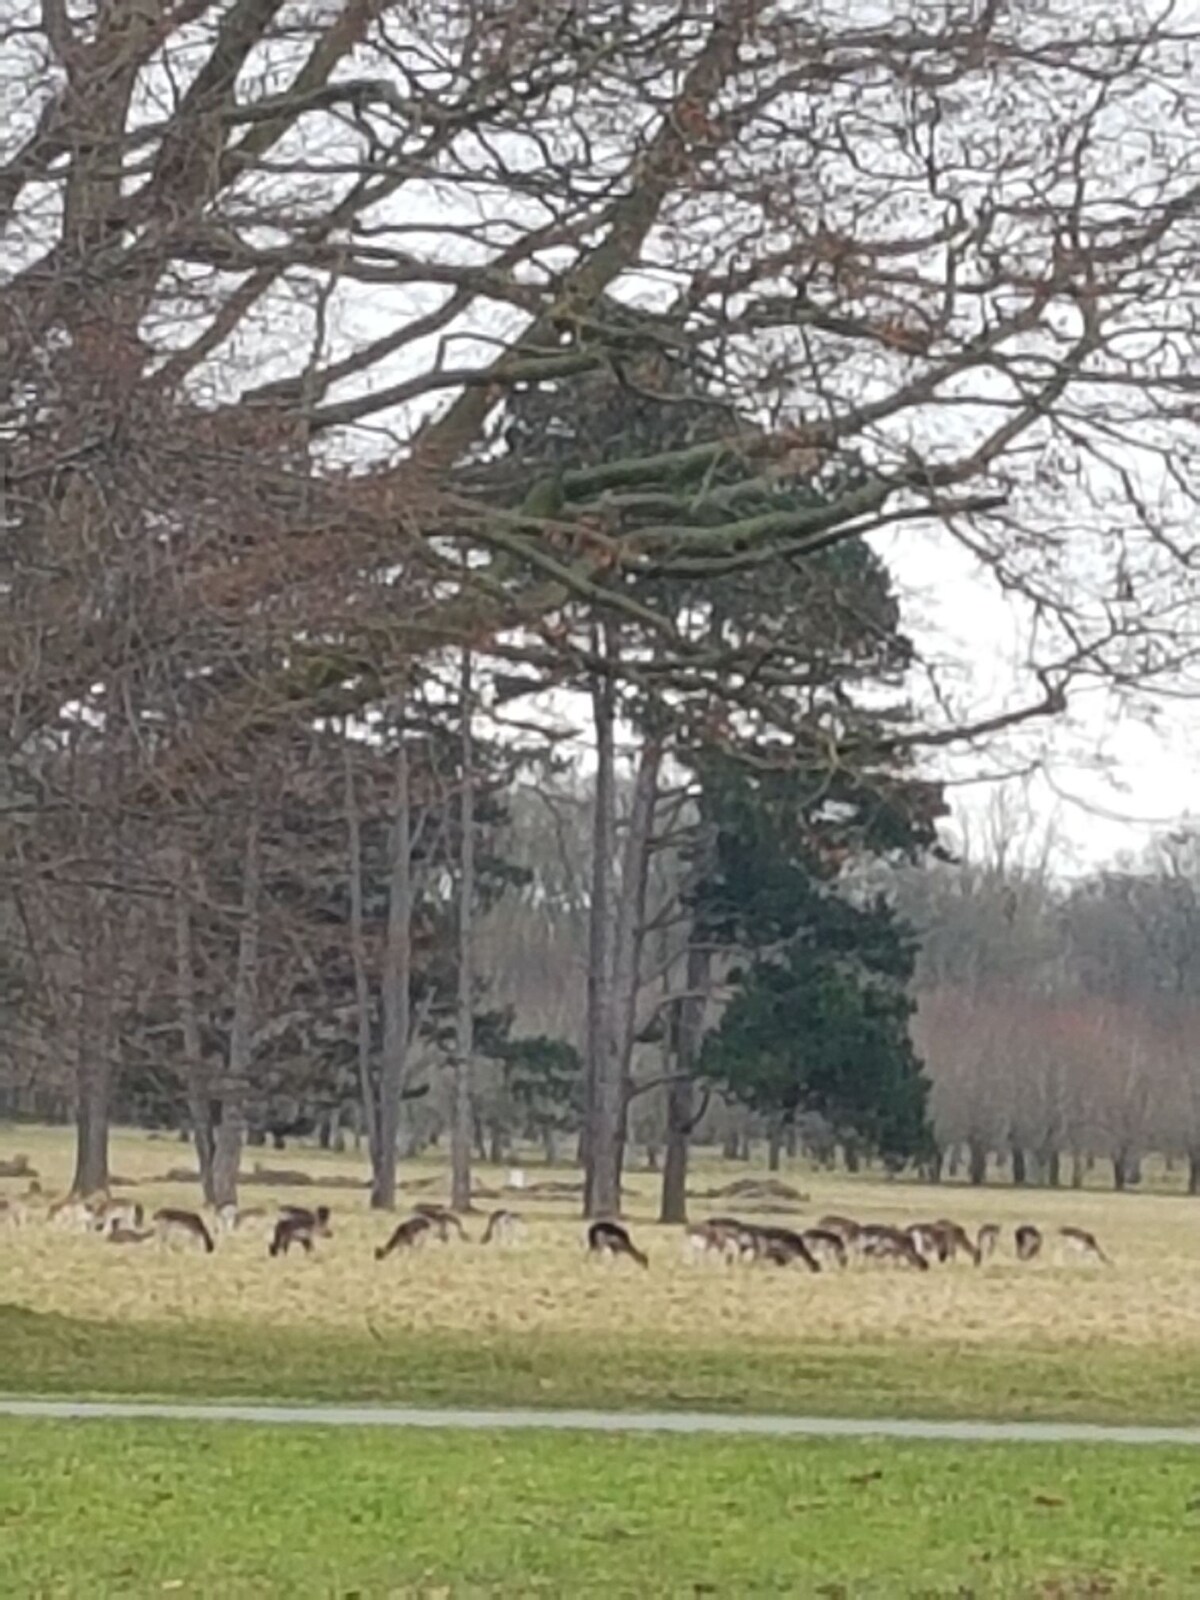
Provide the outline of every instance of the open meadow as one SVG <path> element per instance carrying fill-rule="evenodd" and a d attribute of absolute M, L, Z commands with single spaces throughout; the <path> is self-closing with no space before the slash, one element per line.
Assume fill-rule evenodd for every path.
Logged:
<path fill-rule="evenodd" d="M 898 1596 L 927 1600 L 1070 1600 L 1191 1596 L 1199 1580 L 1195 1457 L 1185 1450 L 716 1439 L 380 1432 L 197 1424 L 4 1421 L 0 1497 L 0 1590 L 3 1594 L 240 1597 L 456 1596 L 798 1596 L 853 1600 Z"/>
<path fill-rule="evenodd" d="M 1193 1420 L 1200 1418 L 1200 1204 L 1177 1195 L 968 1188 L 827 1176 L 796 1166 L 780 1175 L 806 1197 L 770 1213 L 728 1198 L 693 1199 L 692 1218 L 732 1211 L 797 1227 L 831 1210 L 869 1221 L 906 1222 L 949 1215 L 971 1230 L 992 1221 L 1005 1229 L 997 1257 L 979 1268 L 962 1261 L 921 1272 L 878 1262 L 823 1272 L 685 1261 L 682 1229 L 656 1225 L 657 1177 L 632 1173 L 625 1215 L 651 1266 L 587 1257 L 576 1197 L 503 1196 L 526 1218 L 525 1238 L 511 1249 L 481 1248 L 482 1214 L 499 1200 L 480 1198 L 468 1241 L 374 1260 L 392 1220 L 369 1213 L 361 1161 L 304 1147 L 282 1153 L 248 1150 L 245 1167 L 296 1168 L 315 1177 L 311 1187 L 246 1184 L 243 1206 L 328 1202 L 335 1234 L 311 1255 L 268 1260 L 265 1222 L 220 1239 L 213 1256 L 152 1243 L 124 1248 L 38 1221 L 0 1231 L 0 1305 L 6 1306 L 0 1387 L 12 1390 L 290 1395 L 559 1403 L 745 1404 L 760 1409 Z M 114 1137 L 113 1171 L 145 1207 L 198 1205 L 196 1185 L 163 1179 L 169 1168 L 191 1164 L 187 1146 L 125 1131 Z M 25 1153 L 47 1192 L 65 1189 L 71 1170 L 68 1132 L 21 1127 L 0 1136 L 0 1158 Z M 1092 1229 L 1113 1259 L 1111 1267 L 1061 1257 L 1051 1234 L 1063 1223 Z M 445 1199 L 445 1173 L 434 1163 L 405 1165 L 406 1199 Z M 1023 1265 L 1013 1257 L 1012 1227 L 1032 1220 L 1049 1235 L 1043 1259 Z M 698 1163 L 691 1188 L 707 1190 L 750 1175 L 742 1165 Z M 531 1168 L 529 1181 L 576 1181 L 574 1171 Z M 506 1174 L 483 1169 L 478 1183 L 498 1191 Z M 16 1196 L 26 1184 L 11 1178 L 0 1189 Z"/>

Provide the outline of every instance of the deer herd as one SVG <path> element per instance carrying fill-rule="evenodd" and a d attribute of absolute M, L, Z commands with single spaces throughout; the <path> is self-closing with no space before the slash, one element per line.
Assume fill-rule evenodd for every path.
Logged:
<path fill-rule="evenodd" d="M 960 1224 L 945 1218 L 900 1226 L 829 1214 L 812 1226 L 792 1228 L 719 1215 L 686 1228 L 683 1255 L 690 1262 L 757 1263 L 781 1267 L 799 1266 L 812 1273 L 847 1268 L 856 1263 L 887 1263 L 921 1272 L 962 1260 L 978 1267 L 1005 1249 L 1004 1231 L 996 1223 L 983 1224 L 973 1236 Z M 262 1228 L 270 1259 L 289 1255 L 294 1246 L 308 1256 L 319 1241 L 334 1237 L 329 1206 L 280 1205 L 272 1214 L 263 1208 L 217 1207 L 208 1217 L 188 1208 L 162 1207 L 148 1216 L 141 1202 L 100 1196 L 83 1199 L 71 1196 L 47 1203 L 35 1181 L 22 1197 L 0 1196 L 0 1223 L 20 1227 L 40 1217 L 52 1226 L 95 1234 L 108 1244 L 129 1248 L 156 1240 L 164 1248 L 178 1243 L 213 1254 L 217 1238 Z M 377 1261 L 436 1242 L 469 1241 L 462 1219 L 447 1206 L 419 1202 L 373 1252 Z M 1012 1229 L 1011 1254 L 1017 1263 L 1032 1263 L 1051 1242 L 1060 1253 L 1107 1265 L 1112 1262 L 1092 1232 L 1077 1226 L 1061 1226 L 1051 1234 L 1028 1222 Z M 645 1270 L 651 1263 L 624 1225 L 611 1219 L 589 1223 L 583 1241 L 592 1256 L 625 1257 Z M 516 1244 L 526 1232 L 520 1215 L 500 1208 L 489 1215 L 478 1243 L 494 1247 Z"/>

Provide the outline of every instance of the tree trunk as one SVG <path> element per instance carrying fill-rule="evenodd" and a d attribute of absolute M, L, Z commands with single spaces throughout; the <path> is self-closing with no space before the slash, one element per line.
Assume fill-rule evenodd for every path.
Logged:
<path fill-rule="evenodd" d="M 1045 1180 L 1050 1188 L 1060 1188 L 1061 1180 L 1061 1158 L 1059 1150 L 1055 1147 L 1050 1149 L 1044 1153 Z"/>
<path fill-rule="evenodd" d="M 847 1138 L 843 1142 L 843 1158 L 846 1171 L 851 1174 L 856 1174 L 860 1171 L 861 1163 L 860 1154 L 858 1146 L 852 1139 Z"/>
<path fill-rule="evenodd" d="M 372 1209 L 391 1210 L 395 1207 L 400 1112 L 406 1070 L 411 1008 L 412 842 L 410 776 L 406 730 L 402 726 L 397 757 L 395 805 L 392 830 L 387 931 L 382 982 L 383 1042 L 379 1089 L 378 1150 L 374 1164 L 370 1202 Z"/>
<path fill-rule="evenodd" d="M 987 1174 L 987 1147 L 981 1140 L 972 1138 L 968 1140 L 968 1174 L 970 1183 L 975 1186 L 981 1186 L 986 1182 Z"/>
<path fill-rule="evenodd" d="M 620 1072 L 621 1106 L 617 1145 L 617 1194 L 621 1189 L 632 1078 L 632 1061 L 637 1029 L 637 1008 L 641 978 L 647 885 L 662 752 L 662 740 L 646 738 L 639 756 L 623 853 L 619 901 L 614 924 L 613 1013 Z"/>
<path fill-rule="evenodd" d="M 949 1149 L 946 1168 L 947 1176 L 952 1180 L 957 1179 L 960 1169 L 960 1149 L 958 1143 L 953 1143 Z"/>
<path fill-rule="evenodd" d="M 456 1210 L 469 1211 L 471 1203 L 471 1156 L 474 995 L 473 924 L 475 883 L 474 775 L 473 771 L 471 653 L 464 648 L 461 658 L 460 693 L 462 780 L 460 815 L 461 834 L 458 933 L 459 948 L 456 1047 L 453 1068 L 453 1097 L 450 1132 L 451 1160 L 451 1204 Z"/>
<path fill-rule="evenodd" d="M 605 671 L 593 685 L 592 699 L 597 755 L 594 799 L 587 991 L 586 1097 L 584 1214 L 589 1217 L 620 1214 L 618 1139 L 621 1113 L 620 1059 L 616 1050 L 612 980 L 611 876 L 615 839 L 614 747 L 615 689 L 612 671 Z M 606 659 L 610 640 L 606 634 Z"/>
<path fill-rule="evenodd" d="M 667 1126 L 659 1220 L 665 1223 L 687 1223 L 687 1181 L 691 1134 L 707 1108 L 706 1096 L 698 1114 L 694 1106 L 694 1076 L 700 1051 L 711 976 L 711 950 L 697 941 L 694 928 L 686 959 L 683 996 L 674 1004 L 674 1015 L 667 1035 L 675 1040 L 670 1064 L 673 1074 L 667 1088 Z"/>
<path fill-rule="evenodd" d="M 783 1132 L 781 1124 L 777 1119 L 772 1119 L 768 1133 L 768 1171 L 776 1174 L 780 1169 L 783 1140 Z"/>
<path fill-rule="evenodd" d="M 111 1065 L 111 1028 L 88 1028 L 84 1022 L 90 1012 L 82 986 L 78 1001 L 76 1083 L 76 1163 L 71 1189 L 74 1194 L 84 1196 L 107 1192 L 109 1184 L 108 1156 Z M 108 1011 L 107 999 L 100 1003 Z"/>
<path fill-rule="evenodd" d="M 1122 1192 L 1127 1188 L 1127 1174 L 1125 1158 L 1123 1153 L 1117 1152 L 1112 1155 L 1113 1185 L 1115 1191 Z"/>
<path fill-rule="evenodd" d="M 1012 1182 L 1014 1186 L 1025 1186 L 1027 1179 L 1027 1166 L 1025 1150 L 1020 1145 L 1012 1144 L 1011 1149 L 1012 1173 Z"/>
<path fill-rule="evenodd" d="M 1081 1152 L 1073 1150 L 1072 1155 L 1071 1180 L 1071 1188 L 1077 1190 L 1082 1189 L 1084 1181 L 1084 1161 Z"/>
<path fill-rule="evenodd" d="M 179 852 L 175 895 L 175 939 L 177 998 L 187 1098 L 204 1202 L 211 1204 L 214 1196 L 213 1183 L 214 1136 L 212 1116 L 211 1087 L 202 1054 L 195 994 L 195 969 L 189 889 L 191 875 L 186 857 Z"/>
<path fill-rule="evenodd" d="M 348 867 L 350 902 L 350 942 L 355 982 L 357 1063 L 361 1119 L 356 1121 L 356 1149 L 362 1129 L 366 1132 L 368 1150 L 372 1171 L 377 1169 L 379 1158 L 378 1100 L 371 1072 L 371 1004 L 364 935 L 361 831 L 350 743 L 343 730 L 345 773 L 345 811 L 347 830 Z"/>
<path fill-rule="evenodd" d="M 256 797 L 247 824 L 243 871 L 243 889 L 234 995 L 234 1008 L 226 1070 L 220 1096 L 220 1120 L 215 1132 L 212 1172 L 212 1198 L 216 1205 L 236 1204 L 241 1151 L 245 1133 L 246 1111 L 257 1004 L 260 909 L 260 819 Z"/>
<path fill-rule="evenodd" d="M 1188 1152 L 1188 1172 L 1187 1191 L 1189 1195 L 1194 1196 L 1200 1194 L 1200 1149 L 1193 1149 Z"/>

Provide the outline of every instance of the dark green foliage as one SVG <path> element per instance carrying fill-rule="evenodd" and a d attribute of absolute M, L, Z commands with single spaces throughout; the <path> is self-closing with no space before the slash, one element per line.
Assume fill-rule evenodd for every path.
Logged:
<path fill-rule="evenodd" d="M 926 1102 L 928 1086 L 909 1038 L 908 1024 L 913 1007 L 908 991 L 916 949 L 910 935 L 881 898 L 862 908 L 828 891 L 808 896 L 805 927 L 788 939 L 776 955 L 759 957 L 731 976 L 736 990 L 718 1029 L 705 1040 L 701 1070 L 754 1109 L 793 1118 L 803 1112 L 818 1113 L 835 1128 L 846 1129 L 888 1157 L 919 1157 L 927 1152 Z"/>

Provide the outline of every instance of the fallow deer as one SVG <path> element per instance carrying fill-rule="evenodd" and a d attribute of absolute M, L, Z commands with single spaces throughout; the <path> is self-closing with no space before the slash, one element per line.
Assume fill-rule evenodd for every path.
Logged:
<path fill-rule="evenodd" d="M 293 1244 L 300 1244 L 306 1255 L 312 1253 L 315 1237 L 332 1237 L 332 1230 L 329 1225 L 329 1207 L 318 1207 L 315 1212 L 305 1212 L 299 1209 L 296 1213 L 281 1216 L 275 1226 L 268 1250 L 270 1258 L 288 1254 Z"/>
<path fill-rule="evenodd" d="M 810 1252 L 818 1261 L 844 1268 L 848 1265 L 849 1255 L 845 1241 L 840 1234 L 832 1230 L 819 1227 L 803 1229 L 802 1236 Z"/>
<path fill-rule="evenodd" d="M 940 1236 L 944 1253 L 940 1259 L 953 1261 L 959 1253 L 967 1256 L 975 1266 L 979 1266 L 981 1258 L 977 1246 L 961 1226 L 949 1219 L 941 1218 L 936 1221 L 934 1225 Z"/>
<path fill-rule="evenodd" d="M 983 1224 L 978 1230 L 976 1246 L 981 1262 L 990 1259 L 995 1253 L 998 1247 L 1001 1231 L 998 1224 Z"/>
<path fill-rule="evenodd" d="M 1089 1260 L 1097 1260 L 1107 1265 L 1112 1265 L 1111 1260 L 1103 1250 L 1094 1234 L 1082 1228 L 1074 1226 L 1064 1226 L 1059 1229 L 1059 1233 L 1066 1249 Z"/>
<path fill-rule="evenodd" d="M 849 1217 L 833 1214 L 828 1214 L 818 1219 L 817 1228 L 826 1231 L 837 1234 L 849 1250 L 857 1249 L 863 1229 L 861 1225 Z"/>
<path fill-rule="evenodd" d="M 591 1223 L 587 1230 L 586 1241 L 588 1250 L 596 1255 L 614 1257 L 627 1255 L 645 1269 L 649 1267 L 648 1256 L 634 1245 L 626 1228 L 617 1222 L 609 1220 L 600 1220 Z"/>
<path fill-rule="evenodd" d="M 375 1260 L 382 1260 L 396 1250 L 414 1248 L 423 1243 L 432 1226 L 429 1218 L 423 1215 L 415 1214 L 400 1222 L 395 1228 L 385 1244 L 375 1249 Z"/>
<path fill-rule="evenodd" d="M 1029 1262 L 1036 1258 L 1042 1249 L 1043 1239 L 1040 1229 L 1033 1225 L 1025 1224 L 1017 1227 L 1014 1234 L 1016 1254 L 1019 1261 Z"/>
<path fill-rule="evenodd" d="M 915 1246 L 907 1234 L 899 1228 L 883 1224 L 871 1224 L 863 1227 L 860 1232 L 858 1242 L 862 1254 L 868 1259 L 891 1260 L 909 1265 L 920 1271 L 929 1270 L 929 1263 Z"/>
<path fill-rule="evenodd" d="M 778 1265 L 786 1265 L 799 1261 L 811 1272 L 820 1273 L 820 1264 L 810 1250 L 801 1234 L 786 1227 L 754 1224 L 746 1226 L 754 1241 L 756 1258 Z"/>
<path fill-rule="evenodd" d="M 135 1245 L 144 1243 L 155 1237 L 154 1228 L 144 1229 L 128 1226 L 115 1219 L 105 1234 L 105 1242 L 116 1245 Z"/>
<path fill-rule="evenodd" d="M 507 1209 L 502 1208 L 493 1211 L 490 1215 L 480 1242 L 485 1245 L 492 1243 L 503 1246 L 515 1243 L 523 1232 L 524 1224 L 519 1214 Z"/>
<path fill-rule="evenodd" d="M 28 1221 L 28 1210 L 23 1200 L 16 1197 L 0 1196 L 0 1225 L 16 1228 L 22 1228 Z"/>
<path fill-rule="evenodd" d="M 206 1253 L 212 1253 L 215 1247 L 212 1237 L 202 1218 L 193 1211 L 169 1207 L 164 1207 L 155 1212 L 153 1220 L 159 1241 L 164 1247 L 176 1240 L 184 1243 L 200 1245 Z"/>
<path fill-rule="evenodd" d="M 461 1220 L 454 1212 L 439 1204 L 430 1202 L 422 1202 L 413 1206 L 414 1215 L 425 1216 L 429 1221 L 443 1243 L 449 1242 L 450 1232 L 454 1230 L 460 1240 L 466 1240 L 467 1236 Z"/>

